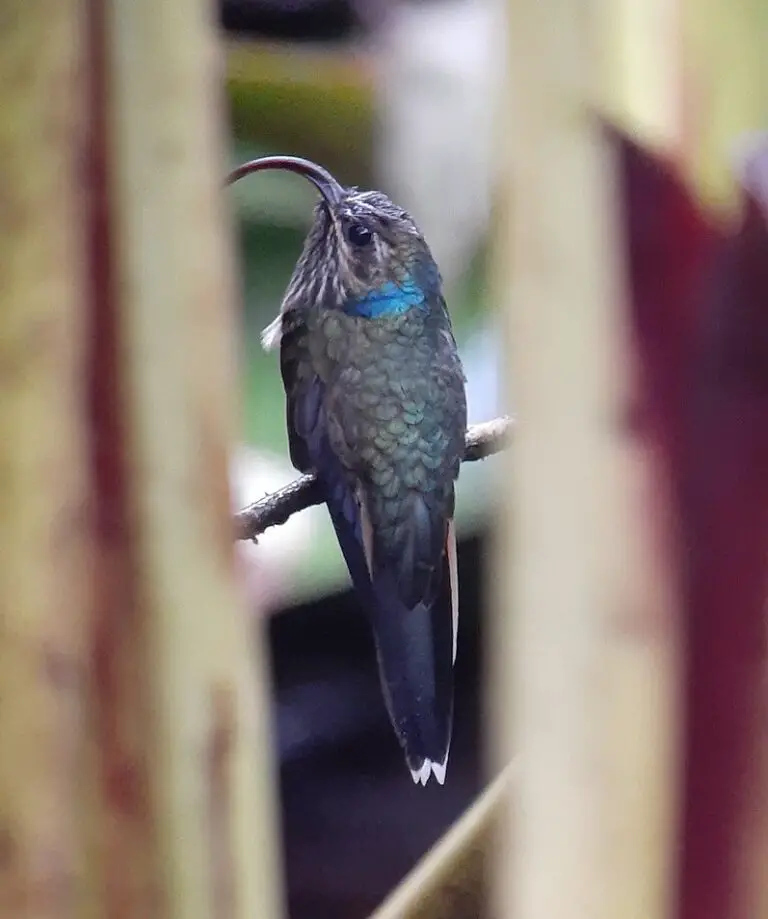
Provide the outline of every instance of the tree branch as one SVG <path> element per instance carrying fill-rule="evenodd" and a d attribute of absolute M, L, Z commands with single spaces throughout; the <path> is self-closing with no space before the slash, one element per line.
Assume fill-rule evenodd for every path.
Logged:
<path fill-rule="evenodd" d="M 283 524 L 294 514 L 306 508 L 323 503 L 323 498 L 314 475 L 302 476 L 280 490 L 268 495 L 237 513 L 234 518 L 236 538 L 240 540 L 256 540 L 257 536 L 270 527 Z M 467 430 L 464 462 L 477 461 L 504 450 L 509 444 L 514 421 L 506 415 L 491 421 L 472 426 Z"/>

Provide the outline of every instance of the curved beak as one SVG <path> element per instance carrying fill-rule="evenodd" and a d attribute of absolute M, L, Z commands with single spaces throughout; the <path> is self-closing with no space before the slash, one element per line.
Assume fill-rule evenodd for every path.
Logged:
<path fill-rule="evenodd" d="M 253 173 L 264 170 L 277 169 L 290 171 L 303 176 L 314 184 L 320 193 L 330 206 L 339 203 L 346 189 L 325 169 L 312 161 L 297 157 L 277 155 L 263 157 L 244 163 L 233 170 L 228 176 L 224 185 L 228 186 Z"/>

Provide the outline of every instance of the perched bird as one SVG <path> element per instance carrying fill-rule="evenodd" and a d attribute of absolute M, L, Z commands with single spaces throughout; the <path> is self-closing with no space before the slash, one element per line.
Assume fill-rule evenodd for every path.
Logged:
<path fill-rule="evenodd" d="M 344 187 L 322 167 L 295 157 L 266 157 L 241 166 L 229 176 L 229 183 L 261 169 L 286 169 L 305 176 L 321 192 L 312 224 L 277 317 L 261 336 L 266 348 L 280 347 L 281 372 L 287 399 L 287 422 L 291 460 L 299 471 L 314 473 L 321 486 L 344 558 L 372 627 L 383 691 L 389 714 L 414 781 L 426 785 L 431 773 L 443 784 L 452 730 L 453 676 L 458 624 L 458 596 L 454 507 L 454 486 L 463 456 L 467 415 L 464 376 L 443 295 L 439 270 L 424 239 L 409 214 L 379 192 Z"/>

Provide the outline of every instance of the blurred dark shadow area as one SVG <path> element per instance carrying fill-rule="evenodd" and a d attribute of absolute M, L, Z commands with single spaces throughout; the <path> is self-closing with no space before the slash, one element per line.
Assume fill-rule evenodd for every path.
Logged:
<path fill-rule="evenodd" d="M 361 28 L 362 24 L 353 4 L 340 0 L 223 0 L 220 4 L 220 23 L 227 32 L 276 40 L 299 41 L 336 41 L 344 39 Z"/>

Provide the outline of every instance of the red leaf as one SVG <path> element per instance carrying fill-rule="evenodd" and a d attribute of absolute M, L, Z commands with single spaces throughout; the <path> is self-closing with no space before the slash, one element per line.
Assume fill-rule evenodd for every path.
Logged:
<path fill-rule="evenodd" d="M 743 177 L 746 205 L 743 223 L 730 234 L 717 232 L 671 169 L 627 140 L 617 137 L 625 212 L 631 320 L 640 372 L 641 433 L 660 445 L 673 493 L 679 536 L 681 603 L 686 628 L 684 773 L 679 914 L 687 919 L 747 919 L 740 848 L 749 816 L 766 672 L 765 606 L 768 595 L 768 207 L 768 143 L 764 140 L 745 164 Z"/>

